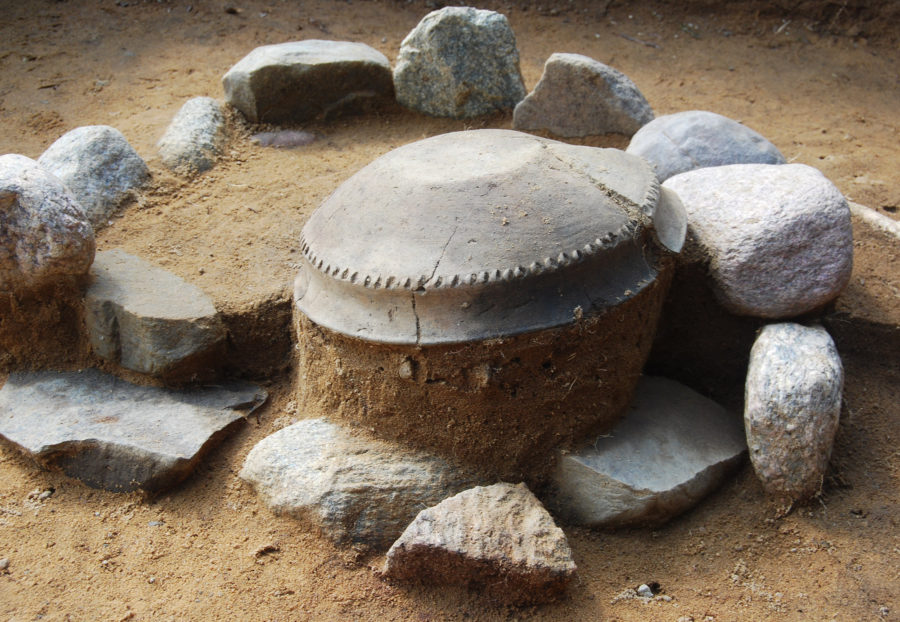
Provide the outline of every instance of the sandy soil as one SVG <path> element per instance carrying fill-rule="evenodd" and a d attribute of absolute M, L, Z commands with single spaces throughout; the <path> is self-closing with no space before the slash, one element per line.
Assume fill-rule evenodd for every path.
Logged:
<path fill-rule="evenodd" d="M 509 609 L 466 591 L 385 584 L 372 571 L 382 560 L 337 549 L 302 523 L 272 516 L 236 475 L 246 454 L 263 437 L 294 419 L 321 414 L 295 410 L 291 369 L 262 379 L 272 395 L 268 405 L 221 446 L 183 486 L 157 500 L 95 491 L 57 474 L 44 472 L 6 447 L 0 449 L 0 557 L 10 561 L 0 578 L 0 614 L 11 620 L 241 619 L 280 620 L 481 620 L 504 619 L 597 620 L 900 620 L 900 454 L 897 450 L 900 392 L 896 334 L 900 311 L 898 245 L 858 224 L 855 276 L 833 319 L 847 370 L 845 409 L 829 476 L 821 499 L 780 519 L 778 502 L 767 498 L 748 466 L 700 507 L 660 529 L 602 533 L 566 528 L 580 572 L 565 601 L 536 608 Z M 472 127 L 509 127 L 510 115 L 464 122 L 426 118 L 393 106 L 361 116 L 329 119 L 303 126 L 320 136 L 314 144 L 290 151 L 260 147 L 247 140 L 251 128 L 239 127 L 229 152 L 213 171 L 194 180 L 179 179 L 161 169 L 153 146 L 182 102 L 194 95 L 222 96 L 220 78 L 229 67 L 257 45 L 307 38 L 347 39 L 368 43 L 394 60 L 403 37 L 429 9 L 422 2 L 129 1 L 0 2 L 0 150 L 36 157 L 65 131 L 87 124 L 110 124 L 120 129 L 154 169 L 153 185 L 97 235 L 100 250 L 121 247 L 171 270 L 210 292 L 222 312 L 264 324 L 294 275 L 300 230 L 311 211 L 342 181 L 381 153 L 422 137 Z M 617 67 L 635 80 L 659 115 L 686 109 L 709 109 L 742 121 L 772 139 L 790 160 L 819 167 L 849 197 L 896 219 L 900 196 L 898 31 L 885 6 L 884 19 L 824 2 L 817 15 L 786 14 L 756 2 L 712 10 L 713 3 L 528 2 L 483 4 L 507 13 L 517 35 L 526 85 L 532 88 L 553 51 L 580 52 Z M 623 589 L 655 581 L 671 601 L 612 601 Z M 590 144 L 625 145 L 624 141 L 591 139 Z M 283 345 L 282 334 L 261 335 Z"/>

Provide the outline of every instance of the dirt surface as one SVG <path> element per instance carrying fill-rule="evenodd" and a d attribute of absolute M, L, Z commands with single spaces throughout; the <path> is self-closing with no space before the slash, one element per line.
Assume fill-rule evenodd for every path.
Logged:
<path fill-rule="evenodd" d="M 12 620 L 232 620 L 481 620 L 504 619 L 587 620 L 900 620 L 900 451 L 900 367 L 895 346 L 900 313 L 898 244 L 857 224 L 857 256 L 852 283 L 830 318 L 847 370 L 845 405 L 830 474 L 821 499 L 780 519 L 780 503 L 765 496 L 749 466 L 695 510 L 660 529 L 602 533 L 566 528 L 580 571 L 565 601 L 536 608 L 508 609 L 468 590 L 403 586 L 382 581 L 372 570 L 383 561 L 340 550 L 299 522 L 272 516 L 236 474 L 254 443 L 293 420 L 322 414 L 297 411 L 291 372 L 267 376 L 270 403 L 223 444 L 182 487 L 157 499 L 95 491 L 58 474 L 44 472 L 5 446 L 0 451 L 0 556 L 10 563 L 0 574 L 0 614 Z M 272 128 L 237 126 L 230 150 L 212 172 L 189 181 L 163 171 L 153 146 L 178 108 L 191 95 L 222 96 L 220 79 L 227 69 L 257 45 L 307 38 L 362 40 L 395 59 L 403 37 L 429 9 L 422 2 L 138 1 L 0 2 L 0 151 L 36 157 L 64 132 L 82 125 L 109 124 L 119 128 L 152 167 L 153 184 L 98 234 L 98 249 L 123 248 L 186 278 L 211 294 L 248 360 L 277 348 L 290 349 L 286 291 L 295 271 L 300 229 L 311 211 L 342 181 L 377 156 L 408 142 L 451 130 L 510 126 L 511 114 L 470 121 L 430 119 L 392 105 L 360 116 L 327 119 L 301 127 L 318 137 L 311 145 L 283 150 L 253 145 L 249 133 Z M 580 52 L 612 65 L 634 79 L 658 114 L 706 108 L 742 121 L 771 139 L 790 160 L 817 166 L 849 197 L 895 219 L 900 201 L 899 56 L 896 2 L 800 2 L 808 13 L 788 12 L 786 2 L 557 2 L 485 3 L 507 14 L 517 35 L 526 87 L 532 88 L 551 52 Z M 624 589 L 655 582 L 670 601 L 615 600 Z M 722 342 L 722 357 L 740 361 L 743 344 Z M 623 140 L 591 139 L 585 143 L 624 146 Z"/>

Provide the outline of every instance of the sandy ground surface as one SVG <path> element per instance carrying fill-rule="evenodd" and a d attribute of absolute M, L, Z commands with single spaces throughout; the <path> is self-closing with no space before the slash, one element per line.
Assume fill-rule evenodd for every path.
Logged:
<path fill-rule="evenodd" d="M 247 453 L 258 440 L 292 420 L 322 413 L 295 412 L 291 371 L 262 380 L 272 395 L 266 407 L 225 442 L 181 488 L 156 499 L 94 491 L 59 474 L 43 472 L 7 447 L 0 449 L 0 557 L 10 561 L 0 578 L 0 616 L 13 620 L 219 620 L 447 620 L 539 619 L 554 620 L 900 620 L 900 450 L 900 374 L 896 352 L 872 350 L 857 334 L 858 318 L 895 327 L 900 321 L 898 245 L 858 224 L 854 280 L 839 305 L 851 327 L 841 342 L 847 373 L 845 408 L 829 476 L 821 499 L 780 519 L 778 503 L 766 497 L 749 466 L 695 510 L 660 529 L 602 533 L 566 528 L 580 572 L 564 602 L 518 610 L 493 603 L 471 591 L 386 584 L 372 571 L 382 560 L 338 549 L 300 522 L 272 516 L 236 475 Z M 477 127 L 510 127 L 510 114 L 469 121 L 430 119 L 396 107 L 304 125 L 319 139 L 294 151 L 259 147 L 247 139 L 253 128 L 239 127 L 228 153 L 213 171 L 194 180 L 181 179 L 162 170 L 154 146 L 174 113 L 192 95 L 222 96 L 221 75 L 255 46 L 310 37 L 363 41 L 395 60 L 402 38 L 429 9 L 421 2 L 139 1 L 4 2 L 0 0 L 0 151 L 36 157 L 64 132 L 82 125 L 109 124 L 119 128 L 153 168 L 153 184 L 98 234 L 98 249 L 123 248 L 173 271 L 211 293 L 221 311 L 236 313 L 282 295 L 295 270 L 300 230 L 309 214 L 336 186 L 375 157 L 407 142 L 444 132 Z M 526 87 L 534 87 L 551 52 L 579 52 L 615 66 L 636 81 L 658 114 L 705 108 L 742 121 L 771 139 L 790 160 L 817 166 L 849 197 L 895 219 L 900 201 L 900 74 L 897 30 L 876 21 L 861 25 L 838 13 L 816 20 L 764 10 L 763 4 L 714 12 L 661 3 L 528 3 L 483 5 L 507 13 L 517 36 Z M 654 581 L 671 601 L 612 601 L 623 589 Z M 624 146 L 624 140 L 592 139 L 587 143 Z"/>

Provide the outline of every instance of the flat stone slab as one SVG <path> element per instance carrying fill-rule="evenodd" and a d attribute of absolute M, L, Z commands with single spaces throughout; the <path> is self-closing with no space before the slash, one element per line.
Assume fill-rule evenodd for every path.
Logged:
<path fill-rule="evenodd" d="M 819 492 L 826 471 L 839 421 L 843 386 L 843 367 L 835 345 L 827 331 L 820 326 L 808 327 L 792 323 L 770 324 L 761 331 L 751 351 L 746 384 L 744 419 L 751 460 L 758 476 L 768 492 L 788 497 L 793 501 L 805 501 Z"/>
<path fill-rule="evenodd" d="M 818 170 L 802 164 L 735 164 L 694 170 L 670 178 L 662 185 L 679 195 L 688 217 L 687 257 L 708 263 L 711 284 L 721 303 L 732 313 L 772 319 L 789 318 L 815 309 L 834 299 L 849 282 L 852 267 L 853 241 L 849 206 L 840 191 Z"/>
<path fill-rule="evenodd" d="M 524 484 L 499 484 L 469 489 L 420 512 L 388 552 L 383 572 L 386 578 L 422 581 L 442 585 L 453 584 L 473 587 L 496 599 L 516 605 L 540 603 L 556 599 L 564 590 L 577 570 L 566 537 L 547 511 Z"/>
<path fill-rule="evenodd" d="M 555 53 L 546 61 L 540 81 L 528 96 L 516 105 L 512 126 L 518 130 L 547 130 L 558 137 L 577 137 L 615 133 L 631 136 L 643 126 L 654 119 L 652 108 L 635 84 L 623 73 L 589 57 L 578 54 Z"/>
<path fill-rule="evenodd" d="M 168 168 L 176 171 L 188 173 L 199 173 L 210 169 L 214 166 L 216 159 L 222 152 L 227 141 L 226 126 L 221 104 L 211 97 L 196 97 L 187 101 L 176 114 L 157 145 L 162 162 Z"/>
<path fill-rule="evenodd" d="M 385 56 L 373 48 L 362 43 L 311 39 L 257 47 L 231 68 L 222 78 L 227 103 L 239 110 L 250 121 L 256 123 L 277 123 L 308 120 L 359 100 L 390 96 L 393 91 L 390 63 Z"/>
<path fill-rule="evenodd" d="M 46 468 L 61 471 L 94 487 L 119 492 L 141 489 L 148 492 L 158 492 L 176 485 L 188 476 L 206 453 L 221 440 L 228 428 L 261 405 L 267 398 L 266 392 L 254 385 L 242 382 L 178 391 L 135 385 L 94 369 L 77 372 L 12 373 L 0 393 L 0 435 Z"/>
<path fill-rule="evenodd" d="M 86 274 L 94 258 L 95 243 L 93 230 L 81 206 L 61 181 L 33 160 L 21 155 L 8 154 L 0 156 L 0 270 L 0 290 L 33 290 L 45 287 L 61 278 L 82 276 Z"/>
<path fill-rule="evenodd" d="M 84 210 L 94 229 L 105 226 L 111 216 L 131 193 L 143 185 L 150 177 L 149 169 L 143 160 L 118 130 L 109 126 L 83 126 L 68 132 L 52 144 L 40 157 L 38 162 L 63 182 L 68 187 Z"/>
<path fill-rule="evenodd" d="M 686 111 L 659 117 L 646 124 L 635 133 L 626 152 L 643 157 L 654 165 L 660 182 L 678 174 L 699 168 L 748 163 L 771 164 L 784 164 L 786 160 L 777 147 L 757 132 L 727 117 L 708 111 Z"/>
<path fill-rule="evenodd" d="M 552 478 L 553 492 L 548 503 L 563 519 L 573 524 L 599 528 L 661 524 L 694 506 L 716 488 L 743 460 L 747 449 L 741 419 L 710 400 L 679 383 L 665 378 L 644 376 L 638 384 L 633 405 L 622 421 L 608 434 L 595 439 L 590 446 L 577 451 L 561 454 Z"/>
<path fill-rule="evenodd" d="M 527 95 L 519 68 L 519 57 L 515 37 L 506 17 L 499 13 L 467 7 L 446 7 L 427 14 L 402 42 L 393 75 L 397 100 L 405 107 L 437 117 L 468 118 L 512 108 Z"/>
<path fill-rule="evenodd" d="M 226 336 L 225 328 L 212 301 L 202 290 L 171 273 L 123 251 L 116 249 L 97 253 L 92 269 L 93 281 L 85 295 L 85 318 L 92 349 L 100 356 L 116 362 L 128 369 L 151 375 L 175 379 L 188 378 L 195 374 L 207 375 L 217 367 Z"/>
<path fill-rule="evenodd" d="M 309 520 L 334 541 L 384 550 L 395 540 L 419 510 L 471 485 L 471 479 L 441 459 L 423 453 L 406 450 L 397 445 L 354 434 L 347 429 L 322 419 L 311 419 L 298 422 L 267 437 L 255 446 L 246 459 L 240 477 L 252 484 L 267 506 L 277 514 L 287 514 L 302 520 Z"/>

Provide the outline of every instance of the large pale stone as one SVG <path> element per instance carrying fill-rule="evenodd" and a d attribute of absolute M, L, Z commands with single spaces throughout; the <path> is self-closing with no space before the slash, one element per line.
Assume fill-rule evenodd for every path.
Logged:
<path fill-rule="evenodd" d="M 247 457 L 239 477 L 251 483 L 272 511 L 311 521 L 333 540 L 384 550 L 394 541 L 421 508 L 431 505 L 471 484 L 468 477 L 439 458 L 403 449 L 399 446 L 353 434 L 349 430 L 321 419 L 311 419 L 298 422 L 269 436 L 256 445 Z"/>
<path fill-rule="evenodd" d="M 441 585 L 454 584 L 474 587 L 498 599 L 514 604 L 533 604 L 555 599 L 564 591 L 576 569 L 566 537 L 546 510 L 524 484 L 515 485 L 502 483 L 486 487 L 474 487 L 420 512 L 388 552 L 383 573 L 385 577 L 404 580 L 420 580 Z"/>
<path fill-rule="evenodd" d="M 92 269 L 93 281 L 85 295 L 86 324 L 92 348 L 99 356 L 115 361 L 127 369 L 172 379 L 189 377 L 195 374 L 208 375 L 211 369 L 217 367 L 226 336 L 225 329 L 212 301 L 202 290 L 171 273 L 123 251 L 116 249 L 98 253 Z"/>
<path fill-rule="evenodd" d="M 149 179 L 150 174 L 146 164 L 118 130 L 108 126 L 84 126 L 70 131 L 53 143 L 40 157 L 38 162 L 57 177 L 70 189 L 95 229 L 106 225 L 110 217 L 126 198 Z"/>
<path fill-rule="evenodd" d="M 663 185 L 679 194 L 688 216 L 688 255 L 708 261 L 712 284 L 721 302 L 733 313 L 768 318 L 792 317 L 820 307 L 837 296 L 850 280 L 853 248 L 850 213 L 847 202 L 838 189 L 816 169 L 802 164 L 773 165 L 761 164 L 737 164 L 728 166 L 697 169 L 670 178 Z"/>
<path fill-rule="evenodd" d="M 554 53 L 546 62 L 543 75 L 533 91 L 515 107 L 513 128 L 523 130 L 546 130 L 560 137 L 576 137 L 613 133 L 630 136 L 655 117 L 650 105 L 634 83 L 621 72 L 586 56 L 576 54 Z"/>
<path fill-rule="evenodd" d="M 720 484 L 743 460 L 746 446 L 740 417 L 728 412 L 717 404 L 675 381 L 657 377 L 643 377 L 636 388 L 634 403 L 624 419 L 608 434 L 595 439 L 588 447 L 560 455 L 554 475 L 550 505 L 560 516 L 574 524 L 600 528 L 660 524 L 694 506 Z"/>
<path fill-rule="evenodd" d="M 820 490 L 831 452 L 839 421 L 843 384 L 843 370 L 840 358 L 831 338 L 822 326 L 806 327 L 798 324 L 785 323 L 766 326 L 761 332 L 751 351 L 746 387 L 744 416 L 747 440 L 754 469 L 767 491 L 799 501 L 808 499 Z"/>
<path fill-rule="evenodd" d="M 390 63 L 384 55 L 366 44 L 343 41 L 306 40 L 258 47 L 231 68 L 222 78 L 227 103 L 241 111 L 249 121 L 256 123 L 276 123 L 307 120 L 354 102 L 380 96 L 389 97 L 393 90 Z"/>
<path fill-rule="evenodd" d="M 700 168 L 746 163 L 775 164 L 785 164 L 785 158 L 773 144 L 757 132 L 727 117 L 709 111 L 686 111 L 659 117 L 646 124 L 635 133 L 626 152 L 643 157 L 654 165 L 658 177 L 661 182 L 677 174 Z"/>
<path fill-rule="evenodd" d="M 223 436 L 227 428 L 251 412 L 265 401 L 267 393 L 256 386 L 241 382 L 184 391 L 171 391 L 160 388 L 134 385 L 94 369 L 78 372 L 12 373 L 0 393 L 0 434 L 45 467 L 59 470 L 94 487 L 123 492 L 139 489 L 154 493 L 173 486 L 188 476 L 202 458 Z"/>
<path fill-rule="evenodd" d="M 430 115 L 442 117 L 467 118 L 513 108 L 526 94 L 519 67 L 519 58 L 515 37 L 505 16 L 496 12 L 465 7 L 447 7 L 427 14 L 402 42 L 393 75 L 397 99 L 404 106 Z"/>
<path fill-rule="evenodd" d="M 42 288 L 61 278 L 82 276 L 87 273 L 95 255 L 95 244 L 93 230 L 80 205 L 64 185 L 36 162 L 24 156 L 10 154 L 0 156 L 0 290 L 33 290 Z"/>
<path fill-rule="evenodd" d="M 221 153 L 227 140 L 224 116 L 219 102 L 209 97 L 196 97 L 187 101 L 180 109 L 157 144 L 162 162 L 168 168 L 189 173 L 202 172 L 212 168 L 216 159 Z"/>

